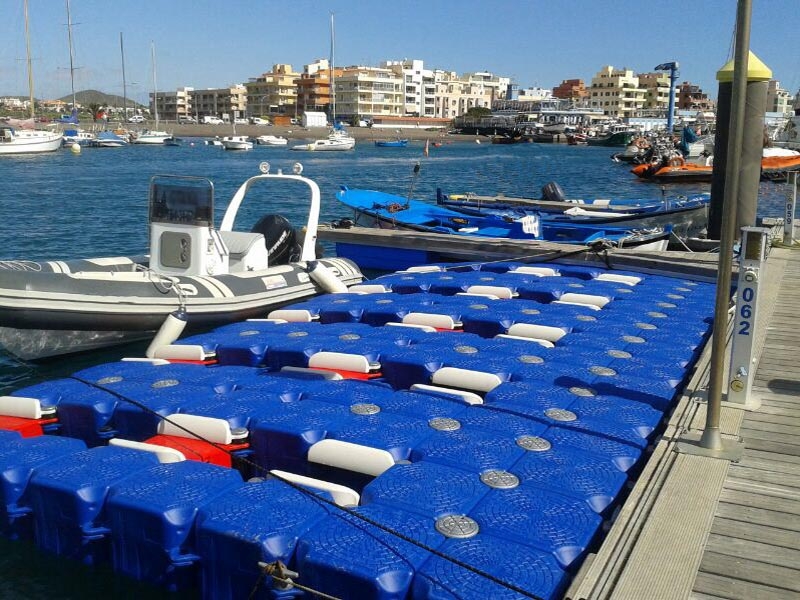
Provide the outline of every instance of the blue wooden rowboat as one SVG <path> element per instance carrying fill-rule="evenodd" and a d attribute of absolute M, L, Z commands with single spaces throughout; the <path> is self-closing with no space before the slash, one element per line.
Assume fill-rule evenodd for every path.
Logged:
<path fill-rule="evenodd" d="M 408 144 L 408 139 L 397 139 L 395 140 L 375 140 L 375 147 L 406 147 Z"/>

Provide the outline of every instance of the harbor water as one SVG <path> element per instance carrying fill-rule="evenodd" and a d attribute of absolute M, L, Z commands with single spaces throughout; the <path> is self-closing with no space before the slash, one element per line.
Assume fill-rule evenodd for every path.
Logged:
<path fill-rule="evenodd" d="M 201 139 L 187 139 L 180 147 L 138 146 L 116 149 L 85 149 L 78 155 L 65 150 L 49 155 L 0 159 L 0 179 L 5 185 L 0 201 L 0 221 L 5 233 L 0 260 L 44 260 L 144 254 L 148 243 L 147 210 L 149 180 L 154 174 L 208 177 L 215 185 L 217 224 L 237 186 L 258 171 L 259 162 L 269 161 L 273 170 L 289 171 L 297 160 L 303 164 L 304 174 L 319 183 L 323 194 L 322 223 L 351 216 L 333 197 L 339 186 L 373 189 L 432 201 L 439 187 L 446 193 L 467 193 L 538 197 L 543 184 L 558 181 L 568 197 L 635 198 L 669 198 L 709 191 L 710 184 L 673 184 L 665 187 L 640 180 L 629 172 L 629 165 L 612 163 L 609 148 L 533 144 L 491 145 L 485 137 L 479 145 L 472 138 L 431 147 L 429 156 L 423 156 L 423 142 L 414 142 L 405 148 L 377 148 L 370 142 L 361 142 L 353 152 L 319 154 L 291 152 L 284 148 L 257 146 L 251 152 L 227 152 L 219 147 L 205 145 Z M 129 582 L 118 582 L 110 574 L 89 575 L 87 570 L 58 560 L 27 547 L 0 541 L 0 598 L 71 598 L 115 595 L 121 597 L 156 597 L 158 593 Z M 144 352 L 141 345 L 34 364 L 25 363 L 0 352 L 0 394 L 45 379 L 62 376 L 89 365 Z M 248 228 L 266 213 L 284 214 L 296 226 L 303 225 L 307 208 L 304 187 L 269 188 L 261 203 L 244 206 L 240 228 Z M 784 185 L 761 183 L 758 212 L 760 216 L 782 216 L 787 189 Z M 422 165 L 416 176 L 413 167 L 419 161 Z"/>

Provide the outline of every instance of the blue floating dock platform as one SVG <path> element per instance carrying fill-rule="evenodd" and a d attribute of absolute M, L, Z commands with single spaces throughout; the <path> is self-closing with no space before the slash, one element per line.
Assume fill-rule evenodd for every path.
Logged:
<path fill-rule="evenodd" d="M 315 298 L 280 310 L 270 319 L 231 324 L 175 343 L 197 349 L 206 358 L 195 365 L 164 360 L 115 362 L 85 369 L 65 378 L 15 391 L 13 395 L 47 409 L 49 421 L 34 438 L 0 428 L 0 524 L 5 537 L 31 537 L 44 550 L 89 564 L 109 564 L 117 573 L 173 591 L 198 591 L 205 598 L 295 597 L 264 570 L 281 567 L 297 573 L 296 582 L 334 597 L 431 599 L 518 596 L 521 592 L 545 599 L 559 599 L 588 554 L 596 548 L 660 431 L 709 335 L 713 310 L 713 284 L 589 266 L 507 264 L 452 266 L 435 270 L 402 272 L 373 280 L 366 288 Z M 205 449 L 230 458 L 228 467 L 209 463 Z"/>

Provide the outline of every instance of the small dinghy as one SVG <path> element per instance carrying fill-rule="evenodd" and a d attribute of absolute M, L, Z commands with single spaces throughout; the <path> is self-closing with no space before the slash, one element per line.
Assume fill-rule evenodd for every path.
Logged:
<path fill-rule="evenodd" d="M 88 350 L 150 337 L 162 326 L 164 331 L 174 324 L 178 336 L 185 325 L 200 330 L 247 318 L 263 316 L 275 308 L 329 291 L 339 291 L 364 279 L 355 264 L 345 259 L 316 260 L 316 244 L 321 192 L 315 182 L 300 175 L 302 167 L 296 163 L 293 174 L 270 174 L 268 162 L 260 164 L 262 173 L 245 181 L 232 198 L 218 230 L 214 226 L 213 184 L 206 178 L 158 176 L 151 179 L 149 205 L 150 241 L 149 256 L 38 262 L 23 260 L 0 261 L 0 346 L 21 359 L 31 360 Z M 310 192 L 310 209 L 303 239 L 280 215 L 264 215 L 249 232 L 233 231 L 234 221 L 245 196 L 254 184 L 277 180 L 305 182 Z"/>

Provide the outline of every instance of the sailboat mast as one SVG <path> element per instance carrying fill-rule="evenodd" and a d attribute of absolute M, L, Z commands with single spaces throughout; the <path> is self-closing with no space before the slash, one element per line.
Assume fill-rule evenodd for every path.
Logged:
<path fill-rule="evenodd" d="M 154 43 L 151 42 L 151 49 L 153 72 L 154 106 L 154 111 L 156 131 L 159 127 L 158 105 L 156 69 L 155 48 Z"/>
<path fill-rule="evenodd" d="M 127 121 L 127 98 L 126 87 L 125 64 L 124 52 L 123 39 L 123 35 L 120 31 L 120 47 L 122 68 L 123 90 L 123 122 Z"/>
<path fill-rule="evenodd" d="M 330 44 L 330 85 L 331 95 L 332 123 L 335 128 L 336 122 L 336 108 L 335 85 L 335 79 L 334 75 L 335 67 L 335 51 L 334 18 L 334 14 L 330 13 L 330 35 L 331 39 Z"/>
<path fill-rule="evenodd" d="M 26 47 L 27 59 L 28 77 L 29 91 L 30 113 L 31 118 L 35 118 L 34 97 L 34 87 L 33 80 L 32 61 L 30 43 L 29 25 L 28 6 L 28 0 L 24 0 L 24 15 L 25 27 Z"/>
<path fill-rule="evenodd" d="M 72 109 L 76 110 L 76 99 L 74 81 L 74 52 L 72 34 L 72 25 L 70 9 L 70 0 L 66 0 L 67 21 L 68 37 L 69 48 L 70 68 L 71 89 L 72 95 Z"/>

